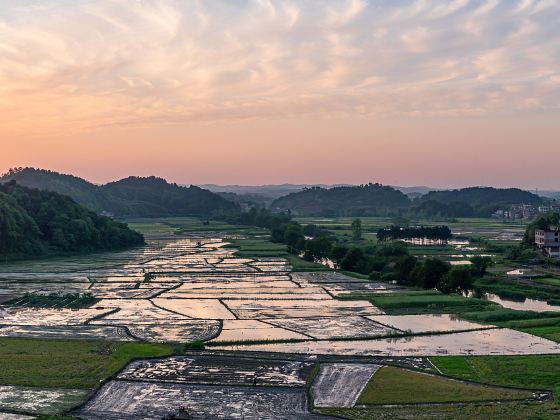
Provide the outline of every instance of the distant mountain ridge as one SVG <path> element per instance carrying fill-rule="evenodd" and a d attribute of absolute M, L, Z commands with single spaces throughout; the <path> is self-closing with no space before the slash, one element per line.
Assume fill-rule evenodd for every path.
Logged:
<path fill-rule="evenodd" d="M 329 189 L 339 187 L 349 187 L 358 186 L 355 184 L 275 184 L 253 185 L 229 185 L 207 184 L 199 185 L 201 187 L 217 193 L 233 193 L 238 195 L 259 196 L 275 199 L 279 198 L 294 192 L 298 192 L 308 188 L 319 187 L 325 189 Z M 438 189 L 426 186 L 413 186 L 409 187 L 395 186 L 389 186 L 408 195 L 419 196 Z"/>
<path fill-rule="evenodd" d="M 31 188 L 52 191 L 69 196 L 80 204 L 99 213 L 111 213 L 118 217 L 159 217 L 182 216 L 198 216 L 209 217 L 215 211 L 227 211 L 236 210 L 238 206 L 214 193 L 195 186 L 183 187 L 169 183 L 162 178 L 152 177 L 130 177 L 103 185 L 96 185 L 81 178 L 71 175 L 61 174 L 53 171 L 31 168 L 17 168 L 10 171 L 0 178 L 0 182 L 15 181 L 19 184 Z"/>

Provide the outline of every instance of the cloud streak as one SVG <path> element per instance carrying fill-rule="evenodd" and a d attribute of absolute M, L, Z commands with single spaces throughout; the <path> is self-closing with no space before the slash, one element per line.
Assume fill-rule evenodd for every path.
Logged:
<path fill-rule="evenodd" d="M 559 110 L 560 98 L 560 36 L 557 26 L 560 16 L 560 2 L 545 0 L 455 0 L 448 2 L 432 0 L 347 0 L 319 1 L 230 0 L 202 1 L 154 0 L 123 2 L 114 0 L 86 1 L 0 1 L 0 130 L 7 132 L 67 133 L 105 126 L 139 126 L 184 123 L 212 123 L 227 121 L 337 115 L 365 116 L 390 115 L 435 116 L 496 115 Z"/>

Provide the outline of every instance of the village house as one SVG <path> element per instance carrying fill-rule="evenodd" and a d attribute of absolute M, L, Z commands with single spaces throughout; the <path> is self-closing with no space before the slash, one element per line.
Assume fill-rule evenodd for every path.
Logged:
<path fill-rule="evenodd" d="M 539 229 L 535 230 L 535 242 L 538 249 L 539 249 L 550 257 L 560 258 L 560 226 L 550 226 L 550 228 L 546 230 L 544 229 Z"/>

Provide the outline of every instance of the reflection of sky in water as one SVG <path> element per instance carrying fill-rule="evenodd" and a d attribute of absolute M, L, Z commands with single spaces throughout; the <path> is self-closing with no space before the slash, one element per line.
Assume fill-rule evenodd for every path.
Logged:
<path fill-rule="evenodd" d="M 497 303 L 506 308 L 517 310 L 527 310 L 539 312 L 554 311 L 560 312 L 560 306 L 552 305 L 549 304 L 545 301 L 536 300 L 532 299 L 526 299 L 522 302 L 514 301 L 503 299 L 496 295 L 492 294 L 485 294 L 484 299 Z"/>
<path fill-rule="evenodd" d="M 402 331 L 411 331 L 416 333 L 425 332 L 436 332 L 459 330 L 465 330 L 483 328 L 484 326 L 479 324 L 459 319 L 457 317 L 446 314 L 435 314 L 433 315 L 408 315 L 396 316 L 384 315 L 369 317 L 368 318 L 381 324 L 396 328 Z"/>
<path fill-rule="evenodd" d="M 551 341 L 509 329 L 493 329 L 489 330 L 437 335 L 371 340 L 341 341 L 321 341 L 294 343 L 228 346 L 219 347 L 218 349 L 254 351 L 267 351 L 287 353 L 322 354 L 368 356 L 425 356 L 448 355 L 491 355 L 560 354 L 560 345 Z"/>

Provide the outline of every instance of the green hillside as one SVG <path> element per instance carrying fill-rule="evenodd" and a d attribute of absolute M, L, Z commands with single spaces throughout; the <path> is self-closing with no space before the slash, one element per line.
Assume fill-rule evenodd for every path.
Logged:
<path fill-rule="evenodd" d="M 212 192 L 194 186 L 184 187 L 169 183 L 160 178 L 152 177 L 131 177 L 104 185 L 99 186 L 77 177 L 46 170 L 31 168 L 18 168 L 11 170 L 0 178 L 0 182 L 14 181 L 23 186 L 56 192 L 67 195 L 80 204 L 99 213 L 105 212 L 120 217 L 208 216 L 217 211 L 227 211 L 236 209 L 237 205 Z"/>
<path fill-rule="evenodd" d="M 142 235 L 128 228 L 126 224 L 99 215 L 78 204 L 69 197 L 53 192 L 32 189 L 18 185 L 14 180 L 0 185 L 0 255 L 7 257 L 22 257 L 66 253 L 74 253 L 113 250 L 144 244 L 144 239 Z"/>

